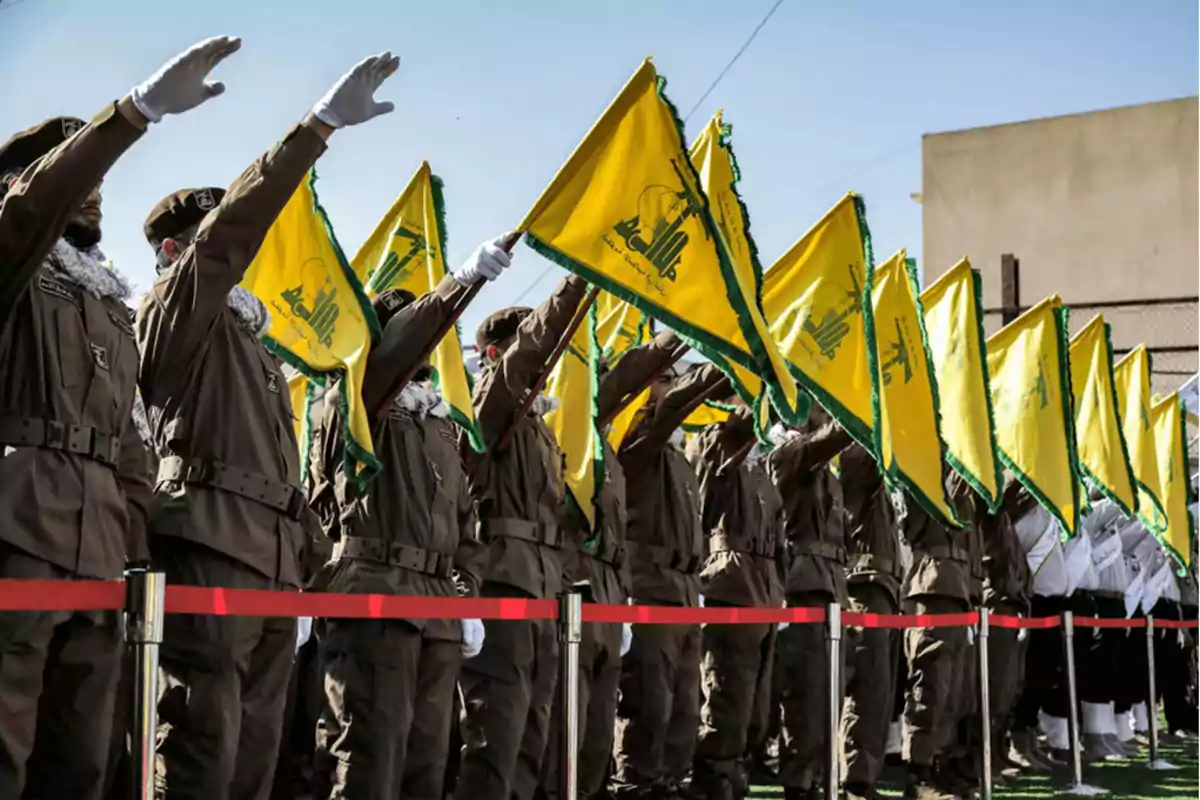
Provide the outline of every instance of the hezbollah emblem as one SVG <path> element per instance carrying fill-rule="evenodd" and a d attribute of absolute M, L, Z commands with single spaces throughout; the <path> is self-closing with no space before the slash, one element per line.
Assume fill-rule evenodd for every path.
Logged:
<path fill-rule="evenodd" d="M 639 194 L 635 216 L 617 222 L 613 229 L 623 242 L 625 251 L 631 251 L 642 256 L 654 270 L 650 273 L 634 265 L 646 278 L 648 283 L 661 292 L 661 280 L 675 282 L 685 249 L 689 243 L 688 233 L 680 229 L 684 222 L 694 215 L 700 214 L 702 210 L 697 194 L 687 183 L 674 158 L 671 162 L 682 188 L 677 190 L 665 185 L 650 185 Z M 612 248 L 614 243 L 606 236 L 605 240 Z"/>
<path fill-rule="evenodd" d="M 428 247 L 424 233 L 410 229 L 402 225 L 393 232 L 393 240 L 408 239 L 408 250 L 401 255 L 398 251 L 402 248 L 395 241 L 388 252 L 384 261 L 370 278 L 370 289 L 377 294 L 393 286 L 403 284 L 420 263 L 417 258 L 427 253 Z"/>

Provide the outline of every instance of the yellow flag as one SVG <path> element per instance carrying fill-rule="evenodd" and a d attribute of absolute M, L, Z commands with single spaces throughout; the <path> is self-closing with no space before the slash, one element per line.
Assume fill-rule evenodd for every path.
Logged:
<path fill-rule="evenodd" d="M 1066 334 L 1067 312 L 1056 294 L 1039 303 L 987 340 L 987 355 L 996 425 L 995 430 L 999 456 L 1004 464 L 1027 489 L 1061 524 L 1068 535 L 1075 535 L 1080 511 L 1079 485 L 1068 359 L 1068 344 Z"/>
<path fill-rule="evenodd" d="M 870 451 L 875 451 L 872 439 L 873 412 L 871 399 L 874 385 L 869 342 L 864 331 L 863 304 L 868 265 L 871 261 L 869 233 L 861 198 L 848 193 L 768 270 L 763 280 L 762 299 L 764 315 L 770 322 L 771 334 L 800 384 L 819 402 L 849 434 Z"/>
<path fill-rule="evenodd" d="M 662 93 L 662 83 L 651 62 L 646 60 L 616 97 L 519 226 L 534 250 L 663 322 L 730 375 L 734 364 L 765 379 L 776 407 L 789 409 L 762 334 L 765 325 L 752 296 L 743 293 L 734 267 L 712 217 L 697 174 L 687 156 L 677 115 Z M 743 397 L 751 394 L 736 374 L 730 376 Z"/>
<path fill-rule="evenodd" d="M 608 434 L 608 441 L 614 452 L 618 452 L 638 412 L 649 400 L 651 389 L 647 387 L 620 411 L 616 417 L 612 420 Z"/>
<path fill-rule="evenodd" d="M 267 346 L 293 367 L 323 386 L 328 377 L 343 376 L 341 395 L 347 405 L 345 441 L 345 469 L 348 476 L 364 484 L 380 467 L 374 453 L 370 425 L 360 396 L 368 353 L 373 339 L 378 336 L 378 322 L 360 283 L 345 258 L 315 192 L 316 173 L 311 171 L 290 199 L 267 234 L 241 285 L 261 299 L 271 311 L 271 325 L 263 338 Z"/>
<path fill-rule="evenodd" d="M 783 402 L 781 417 L 799 425 L 807 416 L 807 398 L 801 399 L 796 382 L 772 338 L 761 308 L 762 268 L 755 243 L 751 235 L 749 213 L 736 189 L 742 177 L 731 144 L 731 126 L 723 123 L 722 112 L 718 111 L 690 148 L 689 157 L 699 176 L 701 189 L 707 197 L 712 216 L 731 263 L 736 281 L 737 302 L 754 309 L 751 319 L 756 334 L 747 341 L 761 342 L 771 370 L 768 374 L 781 390 L 781 397 L 776 398 L 776 409 Z M 762 393 L 763 381 L 757 375 L 735 367 L 737 379 L 748 391 L 747 403 L 756 401 Z M 770 418 L 760 411 L 760 429 L 765 427 L 762 419 Z M 756 354 L 748 351 L 745 357 L 754 358 Z"/>
<path fill-rule="evenodd" d="M 643 312 L 609 292 L 601 291 L 595 301 L 597 321 L 597 340 L 600 345 L 602 357 L 611 369 L 626 352 L 647 342 L 652 336 L 649 319 Z"/>
<path fill-rule="evenodd" d="M 1160 485 L 1155 443 L 1150 420 L 1150 377 L 1152 368 L 1150 354 L 1144 345 L 1139 345 L 1115 365 L 1113 377 L 1122 418 L 1122 426 L 1138 495 L 1137 514 L 1148 530 L 1163 532 L 1168 522 L 1164 504 L 1158 493 Z"/>
<path fill-rule="evenodd" d="M 1127 515 L 1132 516 L 1137 508 L 1135 484 L 1121 422 L 1121 416 L 1114 383 L 1112 349 L 1110 328 L 1098 314 L 1070 342 L 1071 383 L 1074 396 L 1076 438 L 1080 471 L 1107 497 Z"/>
<path fill-rule="evenodd" d="M 996 454 L 993 414 L 982 321 L 983 314 L 981 278 L 964 257 L 960 262 L 927 287 L 919 296 L 942 410 L 941 429 L 946 446 L 946 462 L 985 500 L 993 511 L 998 507 L 1004 486 L 1002 470 Z"/>
<path fill-rule="evenodd" d="M 723 422 L 728 419 L 734 407 L 731 405 L 714 401 L 705 401 L 689 414 L 681 426 L 685 432 L 695 433 L 710 425 Z"/>
<path fill-rule="evenodd" d="M 597 338 L 597 309 L 593 304 L 547 380 L 546 394 L 557 401 L 557 408 L 545 416 L 546 425 L 553 431 L 564 456 L 564 477 L 571 496 L 591 530 L 595 528 L 595 496 L 604 482 L 604 466 L 601 434 L 598 427 L 597 405 L 600 348 Z"/>
<path fill-rule="evenodd" d="M 392 289 L 404 289 L 419 297 L 433 291 L 446 275 L 445 253 L 446 237 L 444 204 L 441 180 L 431 172 L 428 162 L 423 162 L 415 175 L 356 255 L 352 263 L 355 273 L 365 281 L 370 297 Z M 472 446 L 478 452 L 483 452 L 484 445 L 471 400 L 471 384 L 463 359 L 458 329 L 456 325 L 448 331 L 431 355 L 435 382 L 449 409 L 450 417 L 465 431 Z"/>
<path fill-rule="evenodd" d="M 290 401 L 294 419 L 293 425 L 299 447 L 303 474 L 307 473 L 308 452 L 311 434 L 309 416 L 309 407 L 311 382 L 303 373 L 297 372 L 287 380 Z"/>
<path fill-rule="evenodd" d="M 1166 528 L 1157 535 L 1164 548 L 1185 568 L 1189 568 L 1195 530 L 1189 507 L 1193 499 L 1189 479 L 1186 423 L 1182 404 L 1178 392 L 1174 392 L 1151 407 L 1150 414 L 1155 443 L 1159 478 L 1159 494 L 1166 512 Z"/>
<path fill-rule="evenodd" d="M 867 336 L 872 337 L 877 359 L 876 383 L 879 390 L 873 399 L 876 448 L 881 465 L 890 482 L 897 482 L 928 513 L 955 527 L 962 526 L 946 496 L 943 466 L 944 446 L 940 431 L 938 390 L 928 352 L 928 344 L 919 302 L 919 287 L 913 263 L 903 249 L 887 261 L 869 271 L 867 282 L 870 301 L 866 314 Z"/>

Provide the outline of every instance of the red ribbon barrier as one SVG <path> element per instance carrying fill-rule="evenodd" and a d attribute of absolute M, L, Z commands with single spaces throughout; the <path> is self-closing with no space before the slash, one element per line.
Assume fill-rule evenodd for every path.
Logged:
<path fill-rule="evenodd" d="M 1099 618 L 1083 617 L 1074 617 L 1074 627 L 1091 628 L 1126 629 L 1145 628 L 1146 624 L 1145 619 L 1141 618 L 1133 619 Z M 1155 624 L 1159 626 L 1159 621 L 1155 619 Z"/>
<path fill-rule="evenodd" d="M 0 611 L 72 611 L 119 610 L 125 606 L 125 586 L 123 581 L 62 580 L 28 580 L 6 579 L 0 581 Z"/>
<path fill-rule="evenodd" d="M 995 627 L 1011 629 L 1052 629 L 1061 625 L 1061 617 L 1028 618 L 994 614 L 989 616 L 989 624 Z"/>
<path fill-rule="evenodd" d="M 899 615 L 845 612 L 842 616 L 845 625 L 867 628 L 887 628 L 892 629 L 954 627 L 978 624 L 979 616 L 977 612 L 919 615 Z"/>
<path fill-rule="evenodd" d="M 470 618 L 512 620 L 555 619 L 557 615 L 557 601 L 513 598 L 474 598 L 283 592 L 180 586 L 167 586 L 165 605 L 166 613 L 257 616 L 351 618 L 396 619 L 465 619 Z"/>
<path fill-rule="evenodd" d="M 826 619 L 825 608 L 794 607 L 778 608 L 714 606 L 708 607 L 602 605 L 584 603 L 583 610 L 583 622 L 614 623 L 662 624 L 761 624 L 786 622 L 791 623 L 823 623 Z"/>
<path fill-rule="evenodd" d="M 1154 618 L 1154 628 L 1175 629 L 1195 629 L 1200 625 L 1200 621 L 1196 620 L 1169 620 Z"/>

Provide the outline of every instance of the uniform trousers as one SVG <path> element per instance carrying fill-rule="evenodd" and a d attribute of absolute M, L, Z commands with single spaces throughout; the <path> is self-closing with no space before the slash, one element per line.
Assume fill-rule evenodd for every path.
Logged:
<path fill-rule="evenodd" d="M 847 669 L 848 679 L 840 726 L 840 736 L 842 743 L 842 778 L 844 783 L 874 786 L 884 765 L 888 730 L 891 721 L 901 648 L 900 631 L 884 628 L 865 628 L 857 631 L 854 643 L 847 653 Z M 896 602 L 886 589 L 874 583 L 851 583 L 849 589 L 851 610 L 858 613 L 897 614 Z"/>

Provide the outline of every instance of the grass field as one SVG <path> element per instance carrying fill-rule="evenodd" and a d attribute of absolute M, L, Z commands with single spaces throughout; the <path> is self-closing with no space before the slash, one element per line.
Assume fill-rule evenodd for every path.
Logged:
<path fill-rule="evenodd" d="M 1108 789 L 1108 800 L 1196 800 L 1200 795 L 1197 760 L 1198 741 L 1194 738 L 1183 742 L 1175 742 L 1161 746 L 1161 759 L 1179 768 L 1172 771 L 1149 770 L 1145 760 L 1105 762 L 1084 767 L 1084 783 L 1090 786 Z M 1063 772 L 1047 776 L 1030 776 L 1005 787 L 997 787 L 993 796 L 998 800 L 1037 800 L 1063 796 L 1062 791 L 1070 781 L 1069 773 Z M 879 789 L 887 797 L 902 797 L 903 777 L 899 771 L 889 771 L 885 775 L 885 783 Z M 756 787 L 750 796 L 757 798 L 783 798 L 782 789 L 771 787 Z"/>

